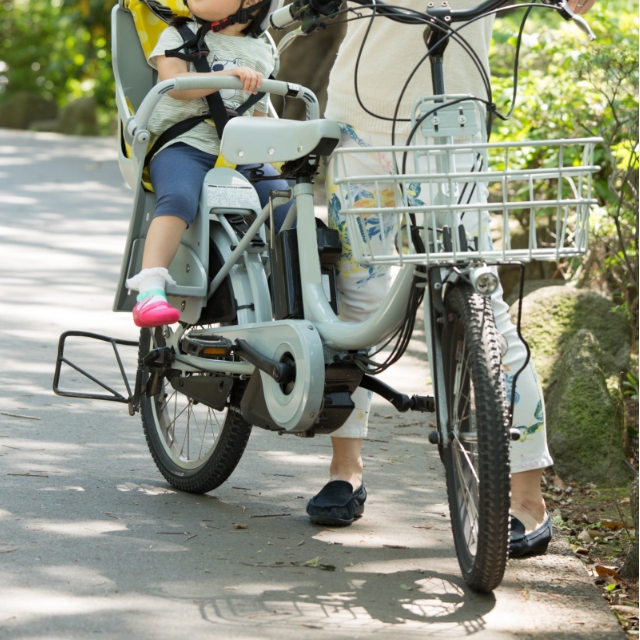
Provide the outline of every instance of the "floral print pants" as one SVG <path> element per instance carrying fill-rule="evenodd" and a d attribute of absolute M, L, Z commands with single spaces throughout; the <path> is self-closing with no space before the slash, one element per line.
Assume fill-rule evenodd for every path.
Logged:
<path fill-rule="evenodd" d="M 344 192 L 332 182 L 335 159 L 331 159 L 327 171 L 327 193 L 330 227 L 339 230 L 344 250 L 337 264 L 337 275 L 341 319 L 361 322 L 376 311 L 389 289 L 391 281 L 391 268 L 385 265 L 359 265 L 353 257 L 345 216 L 340 213 L 345 206 L 344 198 L 350 199 L 349 207 L 377 207 L 370 185 L 351 184 Z M 511 442 L 510 460 L 512 473 L 544 468 L 551 465 L 552 461 L 547 447 L 544 404 L 541 387 L 532 360 L 517 378 L 513 426 L 521 431 L 520 440 Z M 502 298 L 502 287 L 492 295 L 492 305 L 498 332 L 506 339 L 508 348 L 502 360 L 508 402 L 511 402 L 513 374 L 520 369 L 526 358 L 526 351 L 509 316 L 509 308 Z M 366 438 L 371 398 L 371 392 L 358 388 L 352 396 L 356 408 L 345 424 L 333 433 L 331 437 Z M 373 152 L 350 155 L 346 164 L 349 176 L 366 175 L 383 175 L 392 173 L 391 156 L 387 152 Z M 390 146 L 390 135 L 357 130 L 348 124 L 342 124 L 343 134 L 340 147 L 360 148 Z M 393 233 L 394 216 L 375 216 L 365 219 L 366 232 L 373 247 L 380 239 L 380 225 L 385 224 L 385 234 Z M 482 228 L 478 229 L 477 216 L 463 223 L 468 234 L 479 236 L 483 242 L 490 243 L 487 213 L 487 218 L 481 221 Z M 419 182 L 410 186 L 412 204 L 421 205 L 429 198 Z M 393 191 L 386 195 L 383 191 L 380 195 L 383 202 L 388 198 L 393 203 Z M 476 201 L 482 201 L 486 194 L 476 194 Z M 389 219 L 389 230 L 386 223 L 379 218 Z"/>

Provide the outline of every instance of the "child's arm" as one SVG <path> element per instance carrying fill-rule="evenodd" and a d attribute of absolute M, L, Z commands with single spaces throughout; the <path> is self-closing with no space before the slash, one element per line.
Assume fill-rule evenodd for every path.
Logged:
<path fill-rule="evenodd" d="M 263 78 L 262 74 L 248 67 L 238 67 L 228 70 L 212 72 L 209 74 L 201 74 L 197 72 L 189 72 L 186 61 L 176 58 L 168 58 L 165 56 L 156 56 L 154 60 L 157 66 L 159 77 L 161 81 L 183 76 L 200 76 L 204 75 L 235 76 L 241 79 L 244 84 L 243 90 L 255 94 L 258 90 L 262 83 Z M 216 92 L 218 90 L 186 90 L 182 91 L 171 91 L 168 95 L 175 99 L 182 100 L 194 100 Z"/>

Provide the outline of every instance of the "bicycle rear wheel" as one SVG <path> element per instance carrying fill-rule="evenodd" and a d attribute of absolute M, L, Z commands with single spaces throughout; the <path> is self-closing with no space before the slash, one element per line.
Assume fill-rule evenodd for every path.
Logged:
<path fill-rule="evenodd" d="M 448 497 L 456 552 L 464 579 L 475 591 L 490 592 L 501 583 L 508 557 L 510 489 L 508 427 L 500 345 L 489 297 L 480 296 L 468 285 L 453 287 L 445 300 L 446 319 L 442 336 L 442 347 L 448 415 L 447 430 L 445 434 L 444 459 Z"/>
<path fill-rule="evenodd" d="M 239 407 L 247 382 L 235 380 L 225 407 L 221 411 L 196 400 L 181 392 L 179 383 L 174 388 L 166 378 L 152 384 L 152 371 L 144 366 L 140 407 L 144 431 L 151 454 L 160 472 L 171 485 L 179 490 L 194 493 L 204 493 L 215 489 L 229 477 L 239 462 L 247 444 L 252 428 L 242 417 Z M 154 329 L 155 343 L 150 329 L 142 329 L 140 337 L 140 359 L 156 346 L 165 346 L 161 328 Z M 191 374 L 203 377 L 207 374 Z M 154 388 L 147 391 L 147 386 Z"/>

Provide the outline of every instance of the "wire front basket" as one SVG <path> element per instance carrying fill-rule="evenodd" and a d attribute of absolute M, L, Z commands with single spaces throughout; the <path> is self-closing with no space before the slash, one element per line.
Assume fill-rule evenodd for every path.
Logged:
<path fill-rule="evenodd" d="M 339 193 L 341 213 L 345 216 L 354 260 L 360 264 L 451 263 L 481 260 L 485 262 L 555 260 L 583 255 L 587 251 L 590 207 L 596 203 L 592 190 L 592 175 L 600 169 L 594 165 L 594 147 L 601 140 L 597 138 L 490 143 L 482 142 L 461 142 L 454 136 L 452 144 L 429 144 L 398 147 L 342 147 L 334 152 L 332 181 Z M 389 167 L 388 175 L 363 175 L 362 167 L 372 166 L 372 159 Z M 412 227 L 419 232 L 422 243 L 411 232 Z"/>

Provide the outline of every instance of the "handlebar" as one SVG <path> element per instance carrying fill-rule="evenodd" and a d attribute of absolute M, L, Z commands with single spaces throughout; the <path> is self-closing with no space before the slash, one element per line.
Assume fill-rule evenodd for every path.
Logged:
<path fill-rule="evenodd" d="M 465 22 L 495 11 L 511 0 L 486 0 L 472 9 L 452 10 L 446 0 L 442 1 L 441 7 L 435 7 L 433 2 L 430 2 L 423 17 L 409 10 L 405 11 L 387 5 L 380 0 L 376 0 L 374 5 L 371 0 L 350 0 L 355 4 L 365 7 L 375 8 L 377 14 L 403 23 L 427 25 L 428 21 L 426 17 L 443 20 L 447 23 Z M 322 17 L 329 17 L 339 12 L 343 0 L 298 0 L 294 1 L 270 15 L 270 25 L 278 31 L 296 22 L 300 22 L 302 33 L 309 33 L 317 28 L 317 18 Z M 542 0 L 545 4 L 553 6 L 565 20 L 573 20 L 576 24 L 587 36 L 590 41 L 595 39 L 593 32 L 584 18 L 574 12 L 569 8 L 567 0 Z"/>
<path fill-rule="evenodd" d="M 187 76 L 166 80 L 155 85 L 144 98 L 136 114 L 128 120 L 125 129 L 125 137 L 129 144 L 138 130 L 147 128 L 149 119 L 160 99 L 166 94 L 172 91 L 215 89 L 220 90 L 225 89 L 242 90 L 244 85 L 240 79 L 235 77 L 207 75 L 203 75 Z M 307 120 L 320 119 L 319 105 L 317 98 L 313 92 L 307 88 L 297 84 L 277 80 L 265 79 L 262 83 L 259 91 L 271 94 L 302 99 L 306 103 L 307 114 Z"/>

